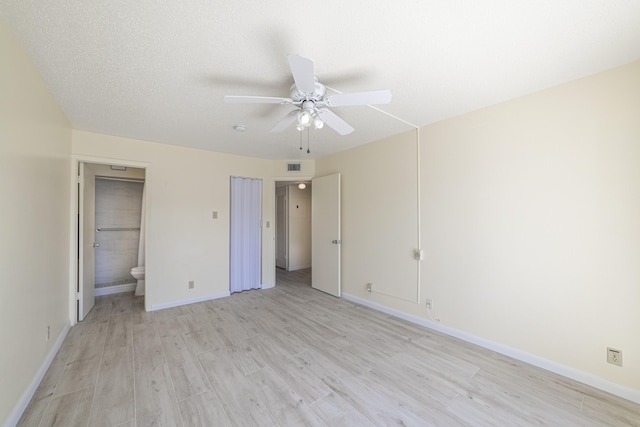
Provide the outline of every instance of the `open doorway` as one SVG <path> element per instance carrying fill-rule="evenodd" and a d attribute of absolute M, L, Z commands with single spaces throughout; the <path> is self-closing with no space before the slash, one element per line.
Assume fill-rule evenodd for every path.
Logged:
<path fill-rule="evenodd" d="M 130 162 L 126 165 L 103 162 L 105 159 L 84 159 L 74 159 L 74 175 L 78 177 L 75 186 L 74 219 L 75 243 L 72 271 L 75 271 L 72 287 L 73 311 L 71 315 L 73 324 L 86 318 L 94 305 L 96 297 L 114 294 L 133 293 L 142 297 L 141 304 L 145 305 L 145 299 L 146 217 L 146 202 L 147 172 L 144 164 Z"/>
<path fill-rule="evenodd" d="M 278 284 L 278 272 L 290 271 L 294 268 L 309 267 L 309 275 L 311 279 L 311 287 L 338 297 L 341 297 L 341 190 L 341 180 L 339 172 L 305 181 L 295 180 L 274 180 L 275 190 L 274 216 L 277 229 L 280 222 L 280 229 L 274 230 L 274 274 L 276 287 Z M 291 262 L 295 251 L 299 247 L 292 247 L 291 225 L 292 221 L 292 210 L 290 206 L 295 208 L 295 213 L 301 215 L 308 208 L 306 223 L 309 231 L 304 248 L 310 256 L 310 263 Z M 307 191 L 308 203 L 298 203 L 299 199 L 291 196 L 293 186 L 300 190 Z M 286 261 L 285 268 L 277 267 L 277 259 L 283 256 L 278 250 L 279 245 L 285 251 Z M 288 191 L 278 190 L 279 187 L 287 187 Z M 278 239 L 285 239 L 285 243 L 279 242 Z"/>
<path fill-rule="evenodd" d="M 312 187 L 310 181 L 275 181 L 275 204 L 276 208 L 275 217 L 275 257 L 276 273 L 284 271 L 289 272 L 307 270 L 310 275 L 311 263 L 311 197 Z"/>

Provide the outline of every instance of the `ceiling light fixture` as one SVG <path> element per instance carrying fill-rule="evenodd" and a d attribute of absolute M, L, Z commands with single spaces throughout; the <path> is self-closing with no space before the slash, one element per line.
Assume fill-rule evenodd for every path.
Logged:
<path fill-rule="evenodd" d="M 319 129 L 323 128 L 324 124 L 324 122 L 316 115 L 314 118 L 313 122 L 314 126 L 315 129 Z"/>
<path fill-rule="evenodd" d="M 300 183 L 299 182 L 298 187 L 300 190 L 304 190 L 306 188 L 306 184 L 304 183 Z"/>
<path fill-rule="evenodd" d="M 298 114 L 297 118 L 298 120 L 298 125 L 304 127 L 308 127 L 311 122 L 311 114 L 306 110 L 301 110 Z"/>

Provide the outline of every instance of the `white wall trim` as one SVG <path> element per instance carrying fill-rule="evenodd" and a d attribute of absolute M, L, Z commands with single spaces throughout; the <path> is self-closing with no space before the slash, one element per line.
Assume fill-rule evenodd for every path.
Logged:
<path fill-rule="evenodd" d="M 350 294 L 342 293 L 342 297 L 347 300 L 391 315 L 465 341 L 513 358 L 574 380 L 634 402 L 640 404 L 640 391 L 609 381 L 597 376 L 535 355 L 530 353 L 495 342 L 446 326 L 434 321 L 400 311 Z"/>
<path fill-rule="evenodd" d="M 54 358 L 58 352 L 71 327 L 70 323 L 67 323 L 60 333 L 56 341 L 40 367 L 31 383 L 21 397 L 11 413 L 5 424 L 5 427 L 15 427 L 28 405 L 50 366 Z"/>
<path fill-rule="evenodd" d="M 97 288 L 96 287 L 94 292 L 95 296 L 101 296 L 120 293 L 131 292 L 136 290 L 137 284 L 132 282 L 131 284 L 127 284 Z"/>
<path fill-rule="evenodd" d="M 230 291 L 226 291 L 215 294 L 205 295 L 200 297 L 196 297 L 192 298 L 173 301 L 165 303 L 157 304 L 151 304 L 151 311 L 161 310 L 163 309 L 176 307 L 211 300 L 230 296 Z"/>
<path fill-rule="evenodd" d="M 296 265 L 292 267 L 290 266 L 288 271 L 295 271 L 304 269 L 308 269 L 312 267 L 311 264 L 304 264 L 300 265 Z"/>

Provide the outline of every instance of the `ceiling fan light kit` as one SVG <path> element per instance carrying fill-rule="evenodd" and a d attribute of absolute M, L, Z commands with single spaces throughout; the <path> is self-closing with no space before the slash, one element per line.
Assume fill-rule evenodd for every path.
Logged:
<path fill-rule="evenodd" d="M 347 135 L 354 131 L 354 128 L 326 107 L 384 104 L 391 102 L 391 94 L 389 90 L 383 90 L 338 94 L 326 96 L 326 87 L 318 81 L 314 71 L 314 64 L 312 60 L 296 54 L 290 54 L 288 60 L 295 84 L 291 86 L 290 98 L 254 96 L 224 96 L 224 103 L 265 103 L 293 105 L 298 108 L 288 113 L 270 132 L 282 132 L 295 122 L 297 131 L 302 131 L 312 126 L 316 129 L 322 129 L 325 124 L 341 135 Z"/>

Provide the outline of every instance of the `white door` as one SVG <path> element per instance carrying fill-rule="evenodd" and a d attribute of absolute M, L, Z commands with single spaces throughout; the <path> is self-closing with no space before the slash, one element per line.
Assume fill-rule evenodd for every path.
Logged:
<path fill-rule="evenodd" d="M 340 173 L 311 180 L 312 182 L 312 287 L 340 298 L 341 294 L 340 269 L 341 246 L 340 225 Z"/>
<path fill-rule="evenodd" d="M 261 241 L 262 181 L 258 179 L 235 177 L 231 177 L 230 230 L 230 293 L 239 292 L 246 290 L 261 288 Z"/>
<path fill-rule="evenodd" d="M 288 266 L 287 262 L 288 258 L 287 215 L 287 193 L 288 187 L 280 187 L 276 189 L 276 266 L 283 269 L 288 270 Z"/>
<path fill-rule="evenodd" d="M 82 321 L 87 315 L 95 303 L 95 277 L 94 273 L 95 259 L 94 251 L 95 233 L 95 173 L 88 167 L 84 163 L 80 163 L 79 178 L 80 176 L 79 195 L 79 241 L 80 245 L 79 256 L 78 293 L 78 321 Z"/>

